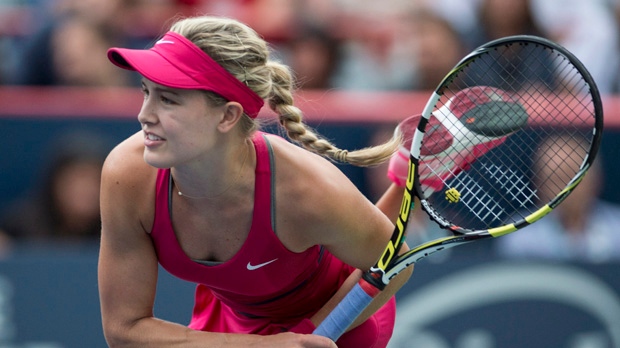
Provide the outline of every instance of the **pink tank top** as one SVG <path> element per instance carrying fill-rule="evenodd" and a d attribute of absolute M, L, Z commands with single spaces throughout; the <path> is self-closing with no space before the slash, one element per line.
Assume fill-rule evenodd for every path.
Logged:
<path fill-rule="evenodd" d="M 273 203 L 272 173 L 273 161 L 270 146 L 264 134 L 259 132 L 253 138 L 257 158 L 253 220 L 247 239 L 237 254 L 225 262 L 213 265 L 206 265 L 192 260 L 184 253 L 177 239 L 171 223 L 170 204 L 171 185 L 169 169 L 159 169 L 157 177 L 155 217 L 151 236 L 154 243 L 160 264 L 170 273 L 184 280 L 200 284 L 197 291 L 195 315 L 198 308 L 208 308 L 212 311 L 220 307 L 197 303 L 201 299 L 212 298 L 208 301 L 219 301 L 235 313 L 246 318 L 268 318 L 272 322 L 286 323 L 307 317 L 315 312 L 329 299 L 353 269 L 336 258 L 321 246 L 314 246 L 301 253 L 291 252 L 281 243 L 273 229 Z M 205 297 L 204 291 L 209 291 L 213 294 Z M 210 314 L 217 317 L 216 313 Z"/>

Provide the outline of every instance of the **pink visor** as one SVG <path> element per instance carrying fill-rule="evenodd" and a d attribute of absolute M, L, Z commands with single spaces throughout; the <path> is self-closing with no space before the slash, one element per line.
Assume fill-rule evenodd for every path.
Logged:
<path fill-rule="evenodd" d="M 146 78 L 154 82 L 171 88 L 188 89 L 199 89 L 214 92 L 231 101 L 239 102 L 248 116 L 255 118 L 264 104 L 263 100 L 253 91 L 218 64 L 207 54 L 182 35 L 172 32 L 168 32 L 148 50 L 143 50 L 119 48 L 109 48 L 108 53 L 109 60 L 120 68 L 137 71 Z"/>

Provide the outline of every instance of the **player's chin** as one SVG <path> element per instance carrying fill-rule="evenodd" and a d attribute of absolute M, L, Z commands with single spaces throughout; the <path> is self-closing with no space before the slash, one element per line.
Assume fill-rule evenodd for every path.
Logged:
<path fill-rule="evenodd" d="M 164 169 L 172 167 L 172 162 L 164 156 L 157 151 L 154 151 L 148 148 L 145 148 L 143 156 L 144 161 L 149 165 L 156 168 L 160 169 Z"/>

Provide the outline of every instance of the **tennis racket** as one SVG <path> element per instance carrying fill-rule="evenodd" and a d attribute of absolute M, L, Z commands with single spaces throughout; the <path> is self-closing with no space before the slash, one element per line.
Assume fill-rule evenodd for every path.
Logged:
<path fill-rule="evenodd" d="M 535 222 L 549 213 L 565 199 L 583 178 L 593 162 L 600 144 L 603 127 L 603 111 L 599 93 L 594 81 L 582 63 L 566 49 L 544 38 L 520 35 L 497 39 L 481 46 L 462 59 L 444 78 L 432 94 L 421 114 L 396 127 L 411 144 L 400 156 L 405 156 L 404 197 L 391 239 L 377 262 L 332 312 L 317 328 L 314 333 L 337 340 L 369 304 L 398 273 L 429 255 L 448 248 L 509 234 Z M 414 206 L 414 197 L 419 198 L 420 204 L 429 217 L 447 231 L 449 236 L 426 242 L 398 255 L 407 233 L 409 219 Z M 539 154 L 545 146 L 546 158 Z"/>

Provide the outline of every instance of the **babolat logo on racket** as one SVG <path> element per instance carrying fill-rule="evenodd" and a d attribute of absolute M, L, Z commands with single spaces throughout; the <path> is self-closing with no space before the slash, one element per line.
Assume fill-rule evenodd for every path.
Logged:
<path fill-rule="evenodd" d="M 405 230 L 409 215 L 412 209 L 413 201 L 412 193 L 414 185 L 415 169 L 415 164 L 413 160 L 410 160 L 406 187 L 398 218 L 396 222 L 396 227 L 397 231 L 389 242 L 382 256 L 377 265 L 378 265 L 380 269 L 385 270 L 393 258 L 397 250 L 398 246 L 400 246 L 404 237 Z"/>

